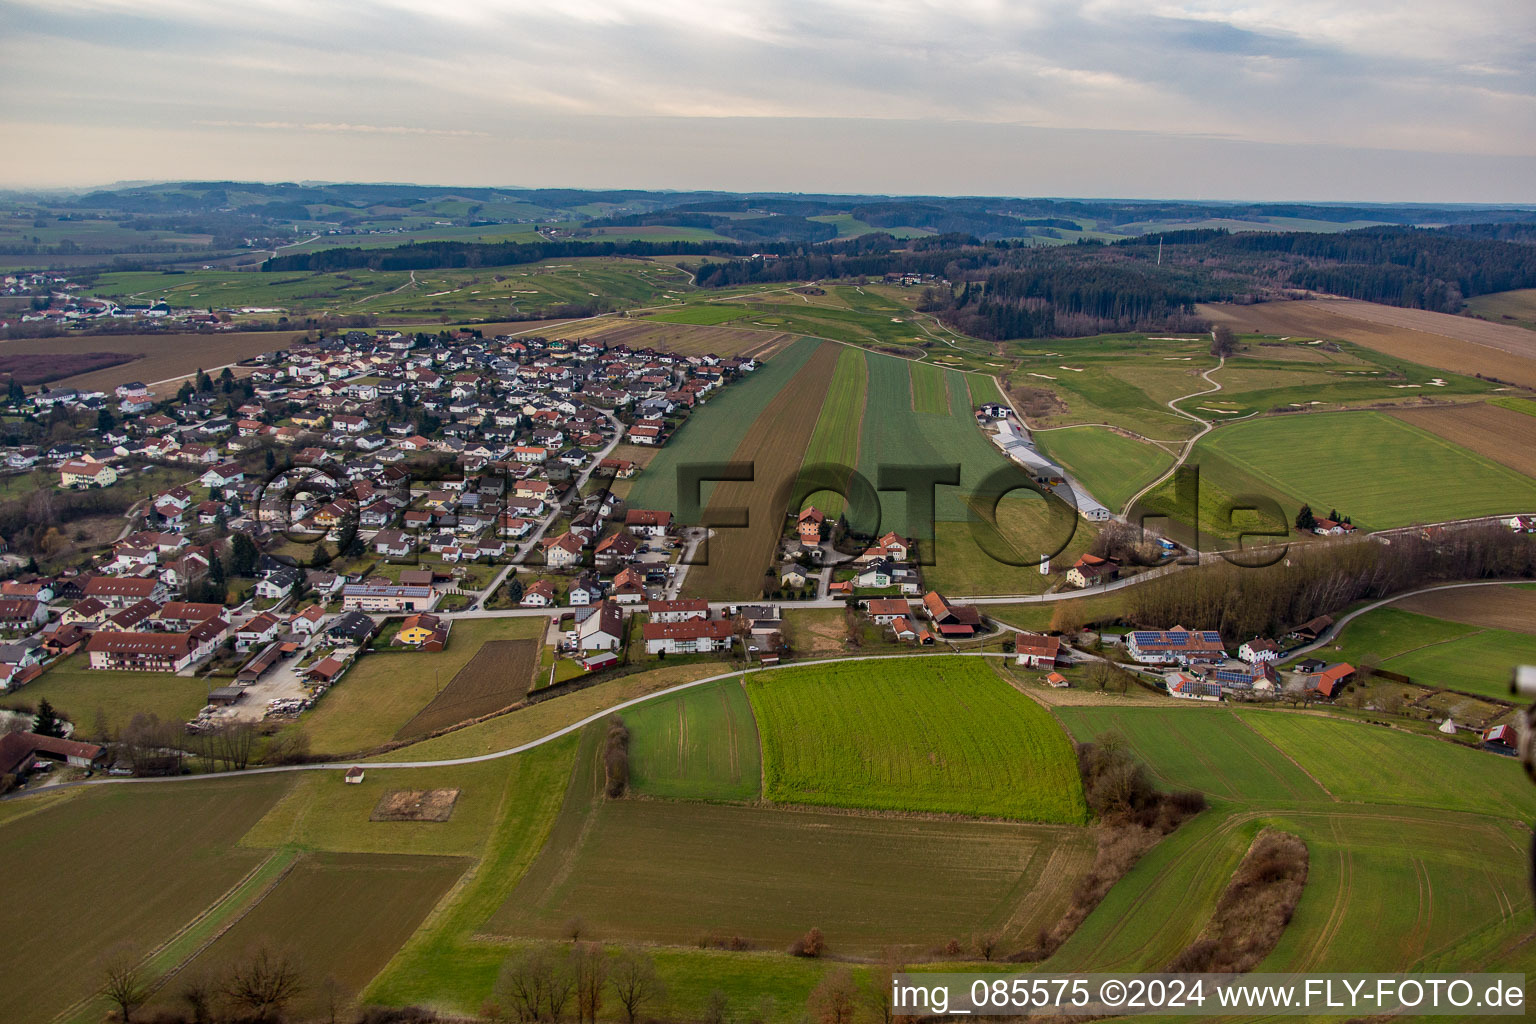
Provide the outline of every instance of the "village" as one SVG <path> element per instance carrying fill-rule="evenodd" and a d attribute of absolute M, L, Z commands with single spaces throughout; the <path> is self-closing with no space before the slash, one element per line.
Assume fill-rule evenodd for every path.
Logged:
<path fill-rule="evenodd" d="M 1229 653 L 1216 632 L 1197 628 L 1115 635 L 1014 629 L 1003 616 L 950 600 L 925 583 L 914 540 L 892 532 L 863 540 L 811 503 L 789 513 L 760 602 L 720 601 L 683 591 L 704 530 L 678 524 L 669 510 L 633 507 L 624 499 L 651 454 L 664 446 L 697 407 L 758 368 L 753 358 L 695 355 L 525 334 L 486 338 L 476 331 L 349 330 L 310 339 L 168 389 L 128 381 L 108 393 L 57 387 L 10 395 L 18 415 L 98 418 L 91 439 L 5 449 L 0 458 L 17 480 L 55 472 L 60 493 L 103 492 L 153 478 L 168 483 L 131 504 L 117 538 L 91 562 L 49 571 L 9 553 L 12 577 L 0 584 L 0 693 L 20 692 L 58 666 L 104 673 L 162 673 L 203 680 L 207 700 L 184 728 L 196 734 L 243 724 L 269 729 L 300 719 L 369 652 L 409 649 L 429 658 L 451 645 L 455 623 L 471 617 L 548 619 L 534 691 L 544 698 L 671 658 L 771 667 L 798 656 L 787 619 L 799 607 L 846 612 L 846 641 L 872 652 L 929 649 L 1002 653 L 1059 688 L 1073 685 L 1071 668 L 1101 661 L 1160 693 L 1185 700 L 1337 701 L 1357 675 L 1350 663 L 1306 659 L 1282 675 L 1276 665 L 1323 639 L 1331 620 L 1299 624 L 1286 638 L 1251 638 Z M 1041 565 L 1057 593 L 1088 592 L 1126 585 L 1145 569 L 1105 550 Z M 1035 453 L 1005 407 L 982 407 L 976 418 L 1005 452 L 1057 488 L 1081 488 Z M 9 758 L 11 770 L 62 755 L 40 739 L 38 747 Z M 1336 537 L 1354 529 L 1337 513 L 1308 523 L 1316 534 Z M 1155 536 L 1153 565 L 1167 566 L 1183 549 Z M 1108 513 L 1082 491 L 1078 514 L 1101 523 Z M 1486 739 L 1497 747 L 1510 737 L 1494 726 Z M 106 752 L 72 755 L 93 766 Z"/>

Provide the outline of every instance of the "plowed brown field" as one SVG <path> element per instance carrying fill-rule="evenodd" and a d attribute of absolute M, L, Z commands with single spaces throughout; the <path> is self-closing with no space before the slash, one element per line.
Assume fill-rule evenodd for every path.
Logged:
<path fill-rule="evenodd" d="M 1477 403 L 1450 406 L 1396 410 L 1392 415 L 1487 457 L 1528 476 L 1536 477 L 1536 417 L 1495 406 Z"/>
<path fill-rule="evenodd" d="M 436 730 L 501 710 L 519 701 L 528 693 L 539 654 L 540 643 L 535 640 L 487 640 L 466 665 L 455 674 L 446 687 L 396 734 L 396 739 L 407 739 L 426 735 Z"/>
<path fill-rule="evenodd" d="M 1428 366 L 1464 374 L 1479 374 L 1527 387 L 1536 387 L 1536 334 L 1517 328 L 1457 316 L 1344 300 L 1269 302 L 1241 307 L 1227 304 L 1201 305 L 1198 310 L 1215 322 L 1231 324 L 1234 329 L 1292 337 L 1338 338 Z"/>
<path fill-rule="evenodd" d="M 755 481 L 716 483 L 708 507 L 712 510 L 736 507 L 748 508 L 748 528 L 719 530 L 708 542 L 707 563 L 689 568 L 683 589 L 688 596 L 707 596 L 713 600 L 755 599 L 761 593 L 764 574 L 771 567 L 775 548 L 784 524 L 783 488 L 797 476 L 831 381 L 841 346 L 823 343 L 757 418 L 734 452 L 734 460 L 755 462 Z"/>
<path fill-rule="evenodd" d="M 1506 630 L 1536 635 L 1536 590 L 1515 586 L 1486 586 L 1440 590 L 1407 598 L 1397 602 L 1392 606 L 1401 610 L 1486 628 Z"/>

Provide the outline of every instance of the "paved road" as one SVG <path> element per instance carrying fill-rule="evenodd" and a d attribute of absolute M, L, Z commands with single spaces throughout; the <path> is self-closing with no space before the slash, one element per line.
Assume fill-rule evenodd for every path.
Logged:
<path fill-rule="evenodd" d="M 100 778 L 48 787 L 30 792 L 49 792 L 74 786 L 172 784 L 230 778 L 235 775 L 245 776 L 307 771 L 325 771 L 344 770 L 356 765 L 372 770 L 448 767 L 480 763 L 504 758 L 531 750 L 568 735 L 623 710 L 645 702 L 716 682 L 749 674 L 769 673 L 787 668 L 802 667 L 809 663 L 801 662 L 782 665 L 750 668 L 746 667 L 679 684 L 616 704 L 529 742 L 484 754 L 458 758 L 394 762 L 346 761 L 255 768 L 236 773 L 229 772 L 150 778 Z M 813 664 L 898 659 L 936 656 L 932 650 L 899 654 L 853 656 L 818 660 Z M 989 652 L 951 652 L 944 657 L 1013 657 L 1008 654 Z M 23 790 L 4 799 L 22 798 L 31 794 Z"/>
<path fill-rule="evenodd" d="M 1403 593 L 1379 600 L 1355 610 L 1339 618 L 1325 634 L 1316 641 L 1293 651 L 1276 664 L 1284 664 L 1300 658 L 1331 643 L 1346 626 L 1357 617 L 1382 607 L 1413 596 L 1443 590 L 1493 586 L 1504 586 L 1530 582 L 1526 580 L 1494 580 L 1434 585 Z"/>
<path fill-rule="evenodd" d="M 521 564 L 537 545 L 549 528 L 562 512 L 562 506 L 556 505 L 540 523 L 527 540 L 519 547 L 511 560 L 498 571 L 472 608 L 482 610 L 483 602 L 493 596 L 515 566 Z M 625 428 L 611 412 L 599 409 L 613 427 L 614 435 L 604 447 L 596 453 L 589 464 L 576 478 L 573 485 L 578 495 L 575 500 L 579 503 L 579 495 L 603 459 L 607 458 L 622 440 Z"/>

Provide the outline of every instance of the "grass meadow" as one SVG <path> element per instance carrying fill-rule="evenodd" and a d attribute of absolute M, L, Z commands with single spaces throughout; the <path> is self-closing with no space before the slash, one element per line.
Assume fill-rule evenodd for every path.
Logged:
<path fill-rule="evenodd" d="M 1255 732 L 1242 717 L 1220 708 L 1157 707 L 1063 707 L 1055 712 L 1078 742 L 1093 742 L 1111 731 L 1124 738 L 1164 789 L 1195 789 L 1216 797 L 1270 804 L 1329 799 L 1327 792 L 1278 749 Z"/>
<path fill-rule="evenodd" d="M 962 814 L 1072 824 L 1087 820 L 1072 747 L 1058 724 L 1040 707 L 1011 688 L 980 658 L 902 658 L 888 663 L 836 663 L 791 669 L 750 677 L 747 686 L 758 722 L 764 758 L 764 798 L 777 803 Z"/>
<path fill-rule="evenodd" d="M 63 660 L 41 676 L 0 699 L 0 708 L 26 707 L 33 709 L 46 698 L 61 716 L 85 729 L 93 729 L 99 711 L 110 730 L 119 731 L 128 725 L 134 714 L 153 713 L 163 721 L 184 721 L 192 719 L 206 704 L 210 685 L 208 681 L 166 673 L 100 670 L 89 669 L 88 654 L 78 653 Z"/>
<path fill-rule="evenodd" d="M 1149 483 L 1172 464 L 1173 458 L 1166 450 L 1100 427 L 1084 426 L 1036 433 L 1034 437 L 1043 453 L 1056 461 L 1086 487 L 1090 493 L 1112 510 L 1118 511 L 1143 486 Z"/>
<path fill-rule="evenodd" d="M 860 429 L 866 415 L 868 380 L 865 352 L 853 347 L 845 347 L 840 351 L 834 373 L 804 459 L 805 466 L 828 464 L 852 467 L 857 463 L 860 446 Z M 814 504 L 830 517 L 843 514 L 845 501 L 842 495 L 831 491 L 817 491 L 806 496 L 806 502 Z"/>
<path fill-rule="evenodd" d="M 1315 716 L 1306 716 L 1274 711 L 1242 712 L 1245 721 L 1323 784 L 1341 801 L 1411 806 L 1526 818 L 1536 811 L 1536 796 L 1516 760 L 1386 728 Z"/>
<path fill-rule="evenodd" d="M 1536 635 L 1453 622 L 1392 607 L 1382 607 L 1352 620 L 1339 638 L 1324 651 L 1328 658 L 1358 664 L 1365 658 L 1374 657 L 1379 668 L 1410 676 L 1415 684 L 1507 699 L 1512 670 L 1516 665 L 1536 662 Z"/>
<path fill-rule="evenodd" d="M 630 732 L 630 786 L 635 792 L 653 797 L 699 800 L 754 801 L 761 791 L 761 757 L 756 725 L 742 684 L 736 680 L 726 680 L 651 701 L 622 713 Z"/>
<path fill-rule="evenodd" d="M 1217 429 L 1199 442 L 1189 461 L 1200 471 L 1202 528 L 1229 537 L 1235 530 L 1213 516 L 1223 497 L 1257 492 L 1278 499 L 1289 521 L 1303 502 L 1322 515 L 1332 508 L 1351 516 L 1357 528 L 1380 529 L 1536 508 L 1536 482 L 1494 462 L 1389 415 L 1361 410 L 1251 419 Z M 1148 507 L 1173 508 L 1171 480 L 1147 497 Z"/>

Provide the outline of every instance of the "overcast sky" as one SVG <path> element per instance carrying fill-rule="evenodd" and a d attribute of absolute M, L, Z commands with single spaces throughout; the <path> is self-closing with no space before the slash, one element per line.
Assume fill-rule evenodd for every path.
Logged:
<path fill-rule="evenodd" d="M 1394 201 L 1536 202 L 1536 0 L 813 0 L 541 0 L 0 0 L 0 184 L 77 186 L 144 178 L 395 181 L 453 184 L 964 194 Z"/>

